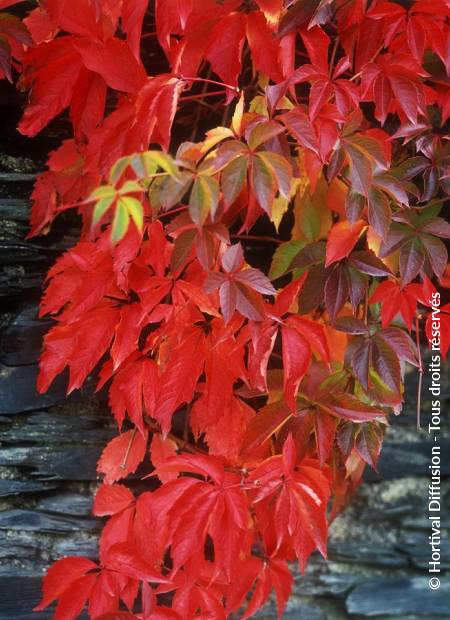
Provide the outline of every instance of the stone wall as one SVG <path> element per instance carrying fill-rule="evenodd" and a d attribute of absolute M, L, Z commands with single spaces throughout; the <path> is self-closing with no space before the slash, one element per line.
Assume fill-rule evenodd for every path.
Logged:
<path fill-rule="evenodd" d="M 40 597 L 40 577 L 51 562 L 66 554 L 96 555 L 96 539 L 101 523 L 90 514 L 93 493 L 97 484 L 95 465 L 102 447 L 114 432 L 102 395 L 93 397 L 90 387 L 68 399 L 64 398 L 64 380 L 58 381 L 47 395 L 39 396 L 34 389 L 41 338 L 48 324 L 37 320 L 37 305 L 43 274 L 56 255 L 73 241 L 56 228 L 49 239 L 23 242 L 27 228 L 28 206 L 27 202 L 36 165 L 13 150 L 0 155 L 0 298 L 2 302 L 0 327 L 0 620 L 51 619 L 51 611 L 33 615 L 31 610 Z M 284 616 L 285 620 L 362 620 L 367 618 L 409 620 L 450 620 L 450 582 L 443 574 L 441 590 L 431 591 L 428 586 L 427 565 L 429 559 L 427 506 L 428 468 L 431 448 L 427 433 L 415 431 L 415 411 L 417 375 L 409 373 L 405 411 L 393 420 L 383 450 L 378 474 L 369 471 L 352 506 L 331 525 L 328 563 L 318 557 L 313 558 L 304 577 L 295 576 L 295 591 Z M 450 435 L 448 431 L 442 434 L 442 460 L 443 518 L 442 567 L 449 570 L 450 488 Z M 442 400 L 444 412 L 450 398 L 449 372 L 444 376 Z M 277 618 L 272 603 L 258 617 L 267 620 Z M 428 419 L 429 401 L 425 396 L 423 408 L 424 423 Z"/>

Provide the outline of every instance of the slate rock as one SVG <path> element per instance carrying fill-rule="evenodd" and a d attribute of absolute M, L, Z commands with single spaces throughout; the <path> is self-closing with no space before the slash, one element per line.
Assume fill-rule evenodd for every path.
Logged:
<path fill-rule="evenodd" d="M 93 499 L 92 495 L 84 495 L 77 493 L 64 492 L 48 497 L 42 498 L 37 502 L 36 507 L 39 510 L 66 515 L 88 517 L 92 515 L 92 509 Z"/>
<path fill-rule="evenodd" d="M 48 610 L 38 614 L 34 614 L 32 610 L 37 604 L 41 597 L 41 579 L 36 577 L 0 576 L 0 620 L 31 620 L 34 616 L 36 620 L 50 620 L 52 617 L 52 612 Z"/>
<path fill-rule="evenodd" d="M 401 541 L 395 546 L 408 555 L 413 565 L 419 568 L 429 569 L 430 553 L 429 536 L 431 532 L 428 527 L 428 532 L 412 532 L 407 534 L 403 534 Z M 441 554 L 441 569 L 446 570 L 450 569 L 450 540 L 446 539 L 445 535 L 442 531 L 440 544 Z"/>
<path fill-rule="evenodd" d="M 82 481 L 91 481 L 97 479 L 96 465 L 102 450 L 101 446 L 88 446 L 76 447 L 68 446 L 57 448 L 53 446 L 40 447 L 36 446 L 29 447 L 11 447 L 0 449 L 0 465 L 7 466 L 18 466 L 32 469 L 30 475 L 34 478 L 48 481 L 59 480 Z"/>
<path fill-rule="evenodd" d="M 32 546 L 17 544 L 12 543 L 11 539 L 6 537 L 4 533 L 0 532 L 0 559 L 4 560 L 7 559 L 12 560 L 23 559 L 27 559 L 34 554 L 34 549 Z"/>
<path fill-rule="evenodd" d="M 283 620 L 327 620 L 327 619 L 323 611 L 318 607 L 314 605 L 307 603 L 300 603 L 300 605 L 294 610 L 288 612 L 283 615 Z"/>
<path fill-rule="evenodd" d="M 44 394 L 39 394 L 36 390 L 36 381 L 38 374 L 38 366 L 34 365 L 10 367 L 0 364 L 0 415 L 9 414 L 15 414 L 50 406 L 62 401 L 65 397 L 65 389 L 63 380 L 56 380 L 48 392 Z"/>
<path fill-rule="evenodd" d="M 3 329 L 0 340 L 0 362 L 8 366 L 29 365 L 37 363 L 42 346 L 43 337 L 52 323 L 49 321 L 38 318 L 38 305 L 28 305 L 20 311 L 18 315 L 12 320 L 10 324 Z"/>
<path fill-rule="evenodd" d="M 25 480 L 20 480 L 0 479 L 0 497 L 5 497 L 23 494 L 24 493 L 33 493 L 47 491 L 55 488 L 55 485 L 45 484 L 41 482 Z"/>
<path fill-rule="evenodd" d="M 34 576 L 0 576 L 0 620 L 52 620 L 54 613 L 54 607 L 38 613 L 32 611 L 40 600 L 42 595 L 41 584 L 41 578 Z M 87 620 L 88 616 L 85 612 L 77 618 L 79 620 Z"/>
<path fill-rule="evenodd" d="M 366 545 L 360 541 L 353 543 L 330 543 L 328 547 L 329 560 L 370 564 L 375 566 L 398 567 L 407 567 L 409 563 L 408 557 L 395 549 L 390 544 L 384 548 L 380 546 L 375 547 Z"/>
<path fill-rule="evenodd" d="M 43 462 L 36 475 L 45 479 L 56 479 L 80 481 L 89 481 L 98 479 L 97 469 L 97 462 L 101 454 L 103 446 L 84 446 L 80 447 L 68 447 L 56 454 L 52 450 L 47 461 Z"/>
<path fill-rule="evenodd" d="M 20 530 L 42 532 L 73 532 L 86 531 L 90 532 L 98 530 L 101 525 L 100 520 L 90 519 L 72 518 L 68 516 L 59 516 L 47 514 L 32 510 L 13 509 L 0 512 L 0 530 Z"/>
<path fill-rule="evenodd" d="M 77 413 L 69 416 L 58 411 L 43 412 L 38 411 L 18 417 L 16 417 L 10 424 L 8 429 L 2 432 L 2 441 L 6 443 L 17 443 L 21 444 L 30 442 L 47 444 L 51 442 L 77 444 L 97 444 L 103 446 L 114 436 L 115 430 L 106 426 L 112 420 L 111 416 L 106 417 L 99 415 L 88 415 Z"/>
<path fill-rule="evenodd" d="M 71 538 L 65 538 L 54 545 L 55 556 L 58 558 L 66 556 L 78 556 L 90 558 L 95 562 L 98 558 L 98 543 L 96 539 L 92 540 L 79 540 Z"/>
<path fill-rule="evenodd" d="M 294 579 L 300 595 L 311 596 L 315 596 L 339 598 L 344 598 L 348 593 L 361 579 L 355 574 L 333 573 L 328 573 L 303 577 L 295 572 Z"/>
<path fill-rule="evenodd" d="M 433 616 L 443 615 L 448 618 L 450 606 L 450 581 L 442 579 L 440 590 L 431 590 L 428 584 L 428 578 L 419 577 L 405 578 L 392 577 L 388 579 L 373 580 L 356 586 L 349 596 L 346 601 L 346 607 L 349 614 L 363 617 L 392 616 L 398 619 L 403 614 L 414 614 L 428 620 L 432 620 Z"/>
<path fill-rule="evenodd" d="M 419 442 L 403 443 L 386 441 L 383 446 L 378 466 L 378 474 L 367 467 L 363 478 L 367 481 L 376 481 L 382 479 L 389 479 L 400 478 L 408 476 L 429 476 L 429 471 L 428 467 L 431 461 L 431 442 Z M 450 440 L 441 440 L 441 474 L 443 477 L 450 476 Z"/>

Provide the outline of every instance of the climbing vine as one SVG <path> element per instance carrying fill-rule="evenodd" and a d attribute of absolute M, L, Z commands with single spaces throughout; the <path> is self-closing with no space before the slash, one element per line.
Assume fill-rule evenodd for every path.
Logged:
<path fill-rule="evenodd" d="M 57 215 L 70 210 L 81 218 L 81 238 L 49 271 L 40 311 L 55 320 L 44 341 L 37 389 L 44 393 L 57 375 L 68 369 L 68 392 L 79 388 L 92 373 L 107 392 L 119 433 L 105 448 L 97 466 L 104 479 L 95 496 L 94 515 L 107 518 L 99 542 L 99 561 L 78 557 L 62 558 L 48 570 L 38 611 L 57 600 L 55 619 L 75 619 L 86 605 L 94 620 L 224 619 L 239 611 L 241 619 L 252 617 L 274 591 L 281 617 L 293 583 L 291 562 L 297 560 L 302 571 L 314 549 L 326 557 L 327 523 L 344 507 L 360 481 L 365 465 L 376 468 L 389 413 L 401 413 L 405 362 L 423 370 L 419 350 L 421 332 L 432 332 L 429 310 L 449 281 L 447 248 L 450 228 L 443 212 L 448 189 L 449 144 L 448 140 L 449 6 L 444 0 L 393 1 L 363 0 L 120 0 L 43 0 L 22 20 L 6 12 L 0 13 L 0 72 L 29 95 L 18 131 L 32 138 L 60 115 L 72 133 L 52 154 L 34 186 L 30 236 L 46 233 Z M 450 343 L 450 304 L 441 308 L 441 349 L 445 357 Z M 142 480 L 136 495 L 125 485 L 128 476 Z M 0 1 L 0 9 L 20 3 Z"/>

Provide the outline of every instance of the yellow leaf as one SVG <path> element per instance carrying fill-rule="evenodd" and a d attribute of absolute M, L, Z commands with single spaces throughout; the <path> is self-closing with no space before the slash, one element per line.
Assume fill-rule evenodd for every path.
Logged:
<path fill-rule="evenodd" d="M 233 132 L 229 128 L 220 126 L 209 130 L 206 134 L 206 138 L 201 145 L 201 149 L 202 153 L 206 153 L 215 146 L 228 138 L 233 138 L 234 136 Z"/>
<path fill-rule="evenodd" d="M 289 201 L 282 196 L 277 196 L 272 205 L 271 219 L 276 229 L 277 233 L 278 233 L 279 228 L 281 221 L 289 206 Z"/>
<path fill-rule="evenodd" d="M 251 100 L 249 107 L 249 113 L 256 113 L 268 117 L 268 113 L 267 104 L 266 98 L 264 96 L 258 95 Z"/>
<path fill-rule="evenodd" d="M 241 129 L 242 119 L 244 107 L 244 93 L 241 93 L 241 95 L 234 112 L 231 123 L 232 129 L 236 136 L 240 137 L 241 133 Z"/>

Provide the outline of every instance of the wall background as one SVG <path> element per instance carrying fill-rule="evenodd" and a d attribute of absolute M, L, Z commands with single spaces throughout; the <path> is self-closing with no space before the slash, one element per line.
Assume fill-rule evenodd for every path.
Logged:
<path fill-rule="evenodd" d="M 65 127 L 62 121 L 52 125 L 42 137 L 29 141 L 18 136 L 14 130 L 18 107 L 16 95 L 0 90 L 0 276 L 0 620 L 51 619 L 51 612 L 33 614 L 31 610 L 40 597 L 40 579 L 47 566 L 63 555 L 96 555 L 96 538 L 101 521 L 90 516 L 92 497 L 97 483 L 95 465 L 102 448 L 114 431 L 103 396 L 93 396 L 89 385 L 80 393 L 64 399 L 64 380 L 57 382 L 46 396 L 39 396 L 34 389 L 41 338 L 49 323 L 37 320 L 37 306 L 44 274 L 56 255 L 72 244 L 71 222 L 57 224 L 49 237 L 25 241 L 32 182 L 56 136 L 64 135 Z M 429 559 L 427 493 L 431 445 L 426 431 L 415 432 L 417 375 L 411 372 L 408 376 L 405 411 L 392 421 L 384 446 L 378 474 L 369 471 L 353 504 L 331 527 L 328 564 L 315 555 L 304 578 L 296 577 L 295 593 L 284 615 L 285 620 L 363 620 L 367 618 L 409 620 L 450 620 L 450 579 L 443 574 L 441 589 L 433 592 L 428 588 L 427 565 Z M 450 430 L 442 432 L 442 534 L 442 568 L 450 571 Z M 447 367 L 443 375 L 441 401 L 444 424 L 450 398 L 450 379 Z M 428 421 L 429 402 L 425 376 L 423 412 L 424 427 Z M 275 607 L 269 606 L 259 617 L 265 620 L 276 619 Z"/>

